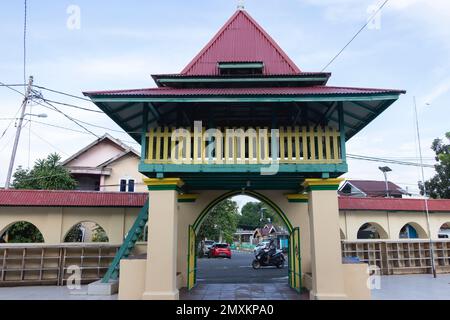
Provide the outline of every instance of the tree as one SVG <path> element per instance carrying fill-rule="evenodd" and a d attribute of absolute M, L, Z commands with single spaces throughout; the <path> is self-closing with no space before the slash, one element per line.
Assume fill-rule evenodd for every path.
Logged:
<path fill-rule="evenodd" d="M 77 182 L 71 176 L 69 171 L 60 164 L 61 157 L 58 154 L 54 153 L 49 155 L 46 159 L 40 159 L 35 162 L 34 167 L 30 170 L 24 169 L 20 166 L 13 175 L 13 181 L 12 186 L 16 189 L 43 190 L 72 190 L 76 188 Z"/>
<path fill-rule="evenodd" d="M 201 227 L 198 236 L 198 240 L 204 239 L 208 239 L 212 240 L 217 241 L 221 238 L 228 243 L 233 243 L 233 236 L 236 231 L 238 222 L 238 207 L 237 203 L 229 199 L 228 199 L 221 202 L 212 209 L 206 218 Z"/>
<path fill-rule="evenodd" d="M 5 233 L 4 235 L 0 235 L 0 238 L 4 238 L 7 234 L 8 243 L 43 243 L 44 239 L 40 231 L 32 224 L 28 222 L 17 222 L 10 227 Z"/>
<path fill-rule="evenodd" d="M 273 209 L 262 202 L 250 202 L 245 204 L 241 212 L 241 216 L 239 220 L 238 226 L 244 229 L 254 229 L 264 227 L 269 221 L 275 225 L 283 225 L 283 223 L 279 216 Z M 261 213 L 263 213 L 264 220 L 261 222 Z"/>
<path fill-rule="evenodd" d="M 450 132 L 446 133 L 446 138 L 449 143 L 446 145 L 442 139 L 435 139 L 433 143 L 431 148 L 436 154 L 436 161 L 439 163 L 435 165 L 436 175 L 432 178 L 425 182 L 426 191 L 429 196 L 434 199 L 450 199 L 450 136 Z M 419 187 L 423 196 L 425 194 L 425 190 L 423 184 L 419 182 Z"/>

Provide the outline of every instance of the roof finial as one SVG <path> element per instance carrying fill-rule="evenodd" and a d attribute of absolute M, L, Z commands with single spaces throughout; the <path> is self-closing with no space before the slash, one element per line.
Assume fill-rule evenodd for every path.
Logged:
<path fill-rule="evenodd" d="M 245 10 L 245 0 L 238 0 L 238 2 L 237 9 L 240 10 Z"/>

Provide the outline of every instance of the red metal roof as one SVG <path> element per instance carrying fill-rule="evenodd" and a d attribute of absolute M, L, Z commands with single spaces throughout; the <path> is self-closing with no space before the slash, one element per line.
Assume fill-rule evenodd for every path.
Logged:
<path fill-rule="evenodd" d="M 0 206 L 49 207 L 142 207 L 147 199 L 148 194 L 142 193 L 118 193 L 96 192 L 68 191 L 52 191 L 30 190 L 0 190 Z"/>
<path fill-rule="evenodd" d="M 350 180 L 346 181 L 370 197 L 386 197 L 386 181 L 359 180 Z M 401 196 L 408 193 L 399 186 L 389 181 L 388 186 L 389 194 L 392 196 Z"/>
<path fill-rule="evenodd" d="M 144 193 L 121 193 L 99 192 L 65 191 L 18 190 L 0 190 L 0 206 L 31 207 L 142 207 L 147 199 L 148 194 Z M 425 211 L 424 199 L 399 199 L 339 197 L 339 206 L 341 210 L 395 211 Z M 429 207 L 431 212 L 450 212 L 450 200 L 429 200 Z"/>
<path fill-rule="evenodd" d="M 376 211 L 425 211 L 425 201 L 422 199 L 398 199 L 376 198 L 363 198 L 341 197 L 339 199 L 339 204 L 340 210 L 353 210 Z M 433 212 L 450 212 L 450 200 L 429 200 L 429 210 Z"/>
<path fill-rule="evenodd" d="M 235 13 L 206 46 L 186 67 L 181 73 L 185 75 L 218 75 L 218 62 L 264 62 L 264 74 L 268 75 L 275 74 L 299 74 L 300 70 L 295 64 L 258 23 L 244 10 L 240 10 Z"/>
<path fill-rule="evenodd" d="M 209 96 L 213 95 L 221 96 L 264 95 L 332 95 L 359 94 L 363 95 L 370 94 L 396 93 L 395 94 L 405 93 L 405 91 L 388 89 L 358 88 L 346 87 L 321 86 L 313 86 L 309 87 L 281 87 L 259 88 L 175 88 L 152 88 L 142 89 L 120 90 L 106 91 L 88 92 L 84 93 L 89 96 L 96 96 L 100 95 L 113 96 Z"/>

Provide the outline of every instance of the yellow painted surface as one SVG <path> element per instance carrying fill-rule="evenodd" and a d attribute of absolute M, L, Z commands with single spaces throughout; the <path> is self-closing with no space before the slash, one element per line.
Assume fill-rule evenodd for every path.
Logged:
<path fill-rule="evenodd" d="M 342 265 L 342 259 L 340 239 L 339 218 L 338 200 L 336 191 L 310 191 L 309 207 L 311 240 L 311 250 L 312 254 L 311 258 L 312 280 L 313 278 L 312 289 L 310 293 L 311 299 L 324 300 L 347 299 L 344 278 L 344 271 Z"/>
<path fill-rule="evenodd" d="M 118 300 L 141 300 L 145 289 L 145 282 L 146 268 L 147 260 L 127 260 L 121 260 L 120 267 L 120 276 L 119 287 Z"/>
<path fill-rule="evenodd" d="M 120 180 L 123 179 L 130 180 L 130 179 L 135 181 L 135 192 L 146 192 L 147 190 L 146 186 L 142 182 L 144 176 L 137 171 L 138 165 L 139 167 L 140 158 L 135 155 L 131 153 L 110 164 L 108 168 L 112 168 L 110 176 L 105 176 L 102 184 L 103 186 L 101 190 L 108 192 L 116 192 L 120 191 Z"/>
<path fill-rule="evenodd" d="M 177 242 L 178 210 L 177 203 L 178 193 L 175 191 L 149 191 L 149 209 L 148 234 L 147 265 L 146 269 L 145 290 L 143 297 L 144 300 L 178 300 L 179 296 L 179 292 L 177 286 Z"/>
<path fill-rule="evenodd" d="M 217 164 L 251 164 L 255 163 L 264 164 L 263 160 L 272 158 L 269 142 L 272 130 L 260 131 L 253 128 L 246 129 L 242 128 L 238 129 L 218 128 L 219 132 L 215 136 L 217 157 L 209 160 L 206 156 L 206 148 L 208 139 L 205 138 L 205 129 L 197 132 L 191 132 L 192 139 L 187 139 L 183 137 L 178 137 L 178 142 L 172 139 L 173 129 L 161 128 L 151 129 L 147 136 L 148 158 L 146 162 L 152 164 L 164 164 L 173 163 L 175 159 L 179 161 L 183 158 L 183 163 L 204 164 L 210 163 Z M 335 128 L 327 127 L 303 127 L 301 131 L 299 127 L 280 127 L 279 134 L 280 163 L 303 163 L 336 164 L 341 162 L 338 149 L 340 134 Z M 334 146 L 335 153 L 331 153 L 331 146 Z M 195 149 L 191 158 L 191 148 Z M 248 154 L 244 151 L 249 150 Z"/>
<path fill-rule="evenodd" d="M 348 299 L 353 300 L 371 300 L 371 291 L 368 285 L 369 279 L 368 266 L 365 264 L 344 264 L 343 267 L 344 272 L 345 290 Z"/>

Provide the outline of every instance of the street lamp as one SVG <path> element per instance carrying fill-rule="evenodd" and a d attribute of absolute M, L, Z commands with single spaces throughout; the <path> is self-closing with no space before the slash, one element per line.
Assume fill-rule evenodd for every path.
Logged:
<path fill-rule="evenodd" d="M 392 172 L 392 169 L 390 167 L 384 166 L 386 167 L 379 167 L 379 169 L 382 173 L 383 172 L 385 180 L 386 193 L 386 197 L 389 198 L 390 198 L 389 186 L 388 182 L 387 175 L 388 172 Z"/>
<path fill-rule="evenodd" d="M 33 114 L 27 113 L 29 114 L 25 114 L 24 117 L 25 118 L 27 116 L 32 116 L 40 118 L 48 118 L 48 115 L 44 113 L 40 114 Z"/>

